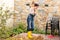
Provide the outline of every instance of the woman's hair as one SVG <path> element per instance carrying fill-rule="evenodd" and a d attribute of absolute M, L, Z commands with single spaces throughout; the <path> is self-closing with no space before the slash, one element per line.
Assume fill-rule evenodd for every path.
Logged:
<path fill-rule="evenodd" d="M 38 7 L 40 5 L 38 4 L 33 1 L 32 4 L 34 4 L 35 7 Z"/>
<path fill-rule="evenodd" d="M 35 2 L 34 6 L 38 7 L 39 5 L 40 4 L 36 4 Z"/>
<path fill-rule="evenodd" d="M 39 5 L 40 4 L 34 3 L 34 1 L 31 3 L 34 4 L 34 7 L 38 7 Z M 29 2 L 28 4 L 25 5 L 30 6 Z"/>

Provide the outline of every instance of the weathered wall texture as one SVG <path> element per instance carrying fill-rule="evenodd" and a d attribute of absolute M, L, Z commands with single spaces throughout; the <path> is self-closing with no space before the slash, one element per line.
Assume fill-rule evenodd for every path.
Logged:
<path fill-rule="evenodd" d="M 58 15 L 59 17 L 60 13 L 60 0 L 34 0 L 34 1 L 38 3 L 40 5 L 36 13 L 38 14 L 35 16 L 35 23 L 38 27 L 42 28 L 45 27 L 46 21 L 49 20 L 54 14 L 55 16 Z M 29 13 L 29 7 L 25 5 L 28 3 L 29 3 L 30 5 L 33 0 L 20 0 L 15 0 L 14 7 L 15 5 L 15 13 L 16 11 L 17 15 L 20 15 L 16 17 L 19 18 L 17 17 L 21 18 L 19 20 L 25 23 L 26 23 L 26 20 Z M 44 6 L 47 5 L 49 6 Z"/>

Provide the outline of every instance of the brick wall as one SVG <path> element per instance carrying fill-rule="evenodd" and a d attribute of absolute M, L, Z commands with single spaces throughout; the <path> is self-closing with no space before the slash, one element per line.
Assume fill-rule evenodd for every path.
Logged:
<path fill-rule="evenodd" d="M 39 3 L 40 6 L 39 7 L 36 13 L 38 14 L 35 16 L 35 23 L 38 27 L 42 28 L 45 27 L 46 22 L 49 18 L 50 20 L 50 17 L 55 16 L 60 16 L 60 0 L 34 0 L 34 1 Z M 19 20 L 23 22 L 26 23 L 26 19 L 29 13 L 29 7 L 26 6 L 27 3 L 30 3 L 30 5 L 33 0 L 15 0 L 15 11 L 19 12 L 18 13 L 18 16 L 19 14 L 21 19 Z"/>

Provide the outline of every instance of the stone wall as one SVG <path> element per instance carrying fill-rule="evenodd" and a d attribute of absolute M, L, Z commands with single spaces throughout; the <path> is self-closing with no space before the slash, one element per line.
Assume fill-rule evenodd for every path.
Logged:
<path fill-rule="evenodd" d="M 36 2 L 39 4 L 39 7 L 37 11 L 36 10 L 37 15 L 35 17 L 35 22 L 36 26 L 38 26 L 40 28 L 44 28 L 47 20 L 51 19 L 52 16 L 60 16 L 60 0 L 34 0 Z M 25 5 L 28 3 L 29 3 L 30 5 L 33 0 L 18 0 L 13 1 L 15 2 L 14 7 L 15 5 L 15 12 L 17 13 L 19 13 L 17 14 L 21 16 L 19 17 L 21 22 L 27 23 L 26 22 L 26 20 L 29 13 L 29 7 Z"/>

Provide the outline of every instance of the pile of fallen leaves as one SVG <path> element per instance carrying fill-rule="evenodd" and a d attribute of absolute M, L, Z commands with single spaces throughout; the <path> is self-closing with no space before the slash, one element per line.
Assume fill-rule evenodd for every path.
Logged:
<path fill-rule="evenodd" d="M 5 39 L 8 40 L 44 40 L 43 36 L 42 36 L 38 34 L 33 34 L 33 38 L 29 39 L 31 38 L 28 38 L 26 33 L 21 33 L 23 34 L 20 34 L 10 38 Z"/>

